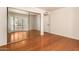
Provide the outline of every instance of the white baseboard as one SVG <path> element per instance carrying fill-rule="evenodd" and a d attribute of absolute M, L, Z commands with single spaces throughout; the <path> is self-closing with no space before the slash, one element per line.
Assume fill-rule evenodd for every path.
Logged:
<path fill-rule="evenodd" d="M 79 40 L 79 37 L 72 36 L 66 35 L 56 33 L 52 33 L 50 34 L 55 34 L 61 36 L 62 36 L 73 39 L 78 40 Z"/>
<path fill-rule="evenodd" d="M 4 44 L 0 44 L 0 46 L 3 46 L 8 44 L 6 43 Z"/>

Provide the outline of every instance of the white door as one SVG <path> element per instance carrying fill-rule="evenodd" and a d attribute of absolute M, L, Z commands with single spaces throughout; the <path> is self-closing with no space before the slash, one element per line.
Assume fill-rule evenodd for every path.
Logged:
<path fill-rule="evenodd" d="M 50 33 L 50 19 L 49 15 L 45 15 L 44 18 L 44 32 L 46 32 Z"/>

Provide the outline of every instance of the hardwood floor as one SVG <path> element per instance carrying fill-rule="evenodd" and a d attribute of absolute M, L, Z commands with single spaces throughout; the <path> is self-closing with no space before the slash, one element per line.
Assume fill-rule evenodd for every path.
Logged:
<path fill-rule="evenodd" d="M 0 50 L 3 51 L 79 51 L 79 40 L 75 40 L 70 38 L 68 38 L 61 36 L 53 34 L 46 33 L 44 34 L 46 35 L 42 36 L 35 34 L 39 32 L 35 31 L 32 31 L 28 37 L 29 37 L 29 38 L 22 41 L 16 43 L 10 44 L 0 47 Z"/>

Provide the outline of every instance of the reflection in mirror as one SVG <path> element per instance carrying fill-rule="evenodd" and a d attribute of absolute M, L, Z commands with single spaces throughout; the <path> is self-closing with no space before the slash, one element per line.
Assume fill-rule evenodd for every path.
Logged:
<path fill-rule="evenodd" d="M 30 38 L 30 39 L 34 39 L 34 40 L 38 38 L 40 38 L 40 30 L 41 22 L 40 24 L 41 20 L 40 17 L 41 17 L 39 13 L 35 13 L 31 12 L 30 13 L 29 26 L 30 31 L 29 32 L 30 36 L 29 34 Z"/>
<path fill-rule="evenodd" d="M 29 42 L 33 41 L 37 39 L 40 40 L 40 30 L 41 26 L 40 28 L 41 22 L 41 18 L 40 20 L 41 17 L 39 13 L 36 13 L 24 11 L 12 8 L 8 8 L 8 40 L 7 38 L 8 42 L 8 43 L 12 43 L 25 40 L 25 39 L 29 39 L 26 41 L 28 45 L 29 43 L 31 47 L 32 43 Z"/>
<path fill-rule="evenodd" d="M 28 15 L 29 13 L 25 11 L 18 10 L 16 9 L 8 8 L 8 43 L 11 43 L 23 40 L 29 38 L 27 37 L 28 31 L 29 28 L 28 27 Z"/>

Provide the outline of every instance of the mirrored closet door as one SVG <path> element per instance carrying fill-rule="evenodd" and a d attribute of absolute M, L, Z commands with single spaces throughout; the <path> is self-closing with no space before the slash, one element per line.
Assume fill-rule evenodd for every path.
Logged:
<path fill-rule="evenodd" d="M 40 38 L 40 30 L 41 26 L 40 28 L 41 23 L 40 14 L 38 13 L 30 12 L 23 10 L 21 10 L 13 8 L 8 8 L 8 18 L 7 22 L 8 20 L 7 25 L 8 30 L 7 33 L 7 39 L 8 43 L 12 43 L 17 42 L 24 40 L 31 40 L 29 41 L 36 40 L 38 38 Z"/>
<path fill-rule="evenodd" d="M 28 29 L 29 29 L 28 25 L 29 21 L 28 23 L 28 18 L 29 12 L 24 11 L 11 8 L 8 8 L 8 43 L 11 43 L 19 41 L 26 39 L 28 39 Z"/>

